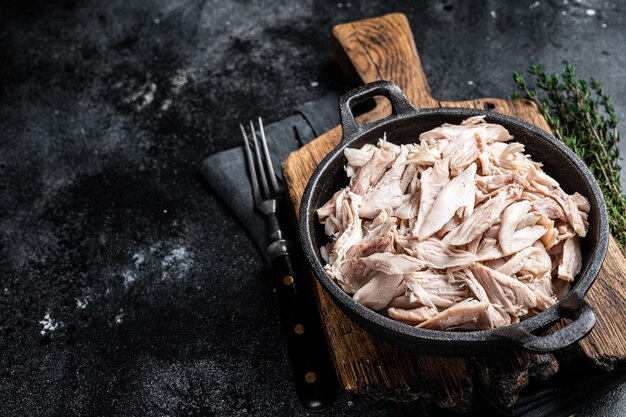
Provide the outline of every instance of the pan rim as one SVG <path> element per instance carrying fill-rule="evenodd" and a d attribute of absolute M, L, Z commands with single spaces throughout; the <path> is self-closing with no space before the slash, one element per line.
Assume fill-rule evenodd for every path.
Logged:
<path fill-rule="evenodd" d="M 465 348 L 472 344 L 479 345 L 499 340 L 497 334 L 503 329 L 516 328 L 531 332 L 543 327 L 559 318 L 558 307 L 572 294 L 584 295 L 597 277 L 608 248 L 608 217 L 602 193 L 596 180 L 583 162 L 564 144 L 546 131 L 517 118 L 495 112 L 469 108 L 457 108 L 441 107 L 416 110 L 389 121 L 379 123 L 374 130 L 359 133 L 350 138 L 345 138 L 320 162 L 311 176 L 301 200 L 299 223 L 300 238 L 308 261 L 318 280 L 340 306 L 348 310 L 387 333 L 393 334 L 403 339 L 410 339 L 417 343 L 424 341 L 436 343 L 446 343 L 461 342 Z M 389 318 L 358 303 L 324 272 L 323 266 L 316 254 L 320 248 L 314 248 L 311 232 L 315 218 L 315 209 L 310 206 L 317 184 L 336 157 L 346 148 L 363 137 L 396 124 L 413 123 L 423 116 L 440 116 L 443 124 L 447 116 L 458 116 L 468 117 L 485 115 L 490 122 L 515 125 L 544 141 L 543 146 L 550 146 L 576 167 L 591 189 L 590 203 L 597 207 L 598 216 L 597 241 L 592 253 L 592 258 L 585 271 L 581 272 L 575 284 L 565 297 L 558 301 L 555 305 L 533 317 L 502 328 L 456 332 L 418 328 Z"/>

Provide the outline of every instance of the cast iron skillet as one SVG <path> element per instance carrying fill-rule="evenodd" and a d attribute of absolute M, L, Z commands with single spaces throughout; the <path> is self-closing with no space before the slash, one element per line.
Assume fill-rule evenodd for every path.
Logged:
<path fill-rule="evenodd" d="M 395 85 L 385 81 L 379 81 L 358 88 L 341 97 L 340 106 L 343 135 L 341 143 L 323 159 L 314 172 L 306 188 L 301 204 L 299 230 L 304 251 L 319 281 L 341 309 L 356 323 L 364 329 L 395 344 L 411 350 L 438 355 L 459 356 L 474 356 L 518 346 L 530 351 L 549 352 L 564 348 L 585 336 L 595 324 L 595 314 L 583 297 L 597 276 L 606 253 L 609 234 L 606 207 L 597 183 L 582 161 L 558 140 L 544 131 L 517 119 L 496 113 L 464 108 L 416 109 Z M 416 142 L 420 133 L 447 123 L 457 124 L 468 117 L 485 114 L 488 122 L 502 124 L 520 142 L 524 144 L 527 152 L 536 160 L 543 163 L 545 171 L 556 179 L 567 193 L 578 192 L 588 198 L 591 205 L 588 234 L 582 241 L 583 266 L 570 292 L 553 307 L 520 323 L 493 330 L 467 331 L 441 331 L 422 329 L 395 321 L 357 303 L 325 274 L 319 248 L 329 241 L 317 219 L 316 211 L 339 189 L 348 183 L 343 166 L 347 163 L 342 150 L 348 147 L 360 148 L 367 143 L 374 143 L 386 133 L 389 142 L 400 144 Z M 385 96 L 392 104 L 392 115 L 366 126 L 357 123 L 352 112 L 353 106 L 375 96 Z M 536 335 L 561 318 L 571 319 L 571 323 L 549 335 Z"/>

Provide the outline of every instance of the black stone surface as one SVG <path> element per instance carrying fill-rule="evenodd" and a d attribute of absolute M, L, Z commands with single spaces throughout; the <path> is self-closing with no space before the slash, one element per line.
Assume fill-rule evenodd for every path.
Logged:
<path fill-rule="evenodd" d="M 200 178 L 197 167 L 204 156 L 239 143 L 235 122 L 259 115 L 270 121 L 284 117 L 297 105 L 333 88 L 346 89 L 329 49 L 329 32 L 334 23 L 401 10 L 409 16 L 434 96 L 447 100 L 486 96 L 507 97 L 512 90 L 511 71 L 539 62 L 556 71 L 566 62 L 575 63 L 581 75 L 598 77 L 613 94 L 622 120 L 626 107 L 626 40 L 624 4 L 603 1 L 435 2 L 358 1 L 342 2 L 262 2 L 187 0 L 118 1 L 24 0 L 0 5 L 0 364 L 0 416 L 171 416 L 306 415 L 295 402 L 276 310 L 269 287 L 259 274 L 264 264 L 249 239 Z M 344 394 L 327 416 L 439 414 L 421 405 L 406 408 Z M 626 387 L 622 387 L 580 413 L 585 416 L 626 415 Z"/>

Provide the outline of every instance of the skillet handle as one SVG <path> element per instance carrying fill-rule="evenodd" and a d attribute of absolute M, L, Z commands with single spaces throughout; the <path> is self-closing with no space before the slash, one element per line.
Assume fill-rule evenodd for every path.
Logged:
<path fill-rule="evenodd" d="M 411 113 L 416 111 L 416 109 L 396 85 L 388 81 L 377 81 L 362 86 L 348 92 L 341 96 L 340 105 L 341 122 L 343 131 L 342 142 L 347 142 L 356 136 L 375 128 L 382 123 L 388 121 L 397 119 L 403 115 Z M 352 109 L 356 105 L 378 95 L 386 97 L 390 101 L 392 109 L 391 115 L 372 123 L 366 125 L 362 125 L 356 122 Z"/>
<path fill-rule="evenodd" d="M 594 325 L 596 320 L 595 314 L 592 308 L 580 295 L 573 293 L 560 303 L 557 312 L 559 318 L 567 318 L 573 321 L 550 334 L 539 336 L 531 334 L 525 330 L 513 327 L 509 329 L 503 327 L 502 331 L 497 332 L 497 337 L 505 339 L 522 348 L 529 351 L 544 353 L 551 352 L 562 349 L 578 341 L 588 334 Z"/>

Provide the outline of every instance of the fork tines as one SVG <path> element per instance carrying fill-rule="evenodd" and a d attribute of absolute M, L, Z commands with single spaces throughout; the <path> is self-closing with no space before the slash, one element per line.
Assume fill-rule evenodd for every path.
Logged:
<path fill-rule="evenodd" d="M 278 182 L 273 167 L 267 145 L 267 141 L 264 130 L 262 120 L 259 116 L 258 121 L 261 146 L 259 146 L 256 130 L 252 121 L 250 121 L 250 137 L 246 132 L 244 126 L 240 124 L 241 131 L 243 136 L 248 169 L 253 190 L 254 203 L 258 205 L 261 201 L 274 198 L 280 193 Z M 259 188 L 259 179 L 261 184 L 261 191 Z M 252 150 L 254 151 L 255 157 L 252 156 Z M 250 142 L 251 136 L 252 145 Z"/>

